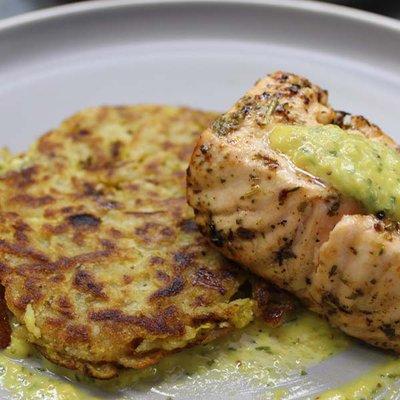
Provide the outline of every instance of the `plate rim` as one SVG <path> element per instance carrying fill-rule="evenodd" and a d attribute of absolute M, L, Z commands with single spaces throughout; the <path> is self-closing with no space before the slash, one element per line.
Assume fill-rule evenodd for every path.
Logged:
<path fill-rule="evenodd" d="M 0 35 L 10 30 L 17 29 L 32 24 L 42 23 L 49 20 L 77 15 L 97 11 L 105 11 L 128 7 L 141 7 L 163 5 L 175 6 L 180 4 L 191 5 L 228 5 L 244 4 L 248 6 L 263 6 L 298 11 L 306 11 L 318 15 L 320 14 L 337 18 L 345 19 L 383 28 L 394 32 L 400 35 L 400 20 L 370 12 L 342 5 L 321 2 L 309 0 L 89 0 L 73 4 L 66 4 L 29 12 L 15 16 L 8 17 L 0 21 Z"/>

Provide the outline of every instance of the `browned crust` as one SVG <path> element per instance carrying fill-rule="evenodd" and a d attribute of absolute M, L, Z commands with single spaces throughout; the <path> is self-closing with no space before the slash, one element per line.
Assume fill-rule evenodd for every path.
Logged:
<path fill-rule="evenodd" d="M 8 317 L 8 309 L 5 301 L 4 294 L 4 287 L 0 285 L 0 349 L 4 349 L 4 348 L 8 347 L 11 341 L 11 329 Z"/>

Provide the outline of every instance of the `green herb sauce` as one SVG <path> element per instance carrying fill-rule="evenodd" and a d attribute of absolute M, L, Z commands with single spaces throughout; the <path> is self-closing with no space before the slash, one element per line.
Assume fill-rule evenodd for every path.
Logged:
<path fill-rule="evenodd" d="M 368 139 L 357 131 L 345 131 L 334 125 L 317 126 L 311 127 L 292 125 L 277 125 L 270 133 L 269 140 L 272 148 L 286 154 L 291 161 L 298 167 L 328 183 L 342 193 L 360 201 L 369 212 L 375 213 L 382 210 L 389 216 L 400 221 L 400 154 L 385 144 L 375 140 Z"/>

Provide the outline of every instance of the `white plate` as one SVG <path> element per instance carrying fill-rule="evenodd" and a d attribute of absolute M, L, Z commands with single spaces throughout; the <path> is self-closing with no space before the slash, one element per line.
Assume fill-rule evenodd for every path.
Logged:
<path fill-rule="evenodd" d="M 65 117 L 84 107 L 92 105 L 153 102 L 186 105 L 208 109 L 223 110 L 233 103 L 256 79 L 271 71 L 282 69 L 302 74 L 331 91 L 330 102 L 337 108 L 363 114 L 377 123 L 395 138 L 400 139 L 400 22 L 359 11 L 315 2 L 290 1 L 154 1 L 111 0 L 82 3 L 29 14 L 0 22 L 0 144 L 9 146 L 14 150 L 24 150 L 38 135 L 55 126 Z M 360 345 L 313 368 L 308 378 L 311 383 L 304 391 L 335 386 L 358 375 L 383 357 L 381 353 Z M 221 385 L 212 391 L 206 386 L 193 395 L 190 386 L 177 394 L 176 398 L 223 398 L 227 386 Z M 237 391 L 229 398 L 254 399 L 254 391 L 232 381 L 229 386 Z M 166 398 L 161 394 L 136 394 L 134 398 Z M 160 388 L 165 392 L 175 394 L 171 388 Z"/>

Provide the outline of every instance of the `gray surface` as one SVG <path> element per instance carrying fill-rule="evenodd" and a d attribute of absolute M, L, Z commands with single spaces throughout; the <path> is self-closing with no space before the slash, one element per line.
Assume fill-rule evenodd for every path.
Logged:
<path fill-rule="evenodd" d="M 331 91 L 331 102 L 335 107 L 363 114 L 379 124 L 399 140 L 398 113 L 400 86 L 400 23 L 386 19 L 339 8 L 323 7 L 317 3 L 274 1 L 267 2 L 245 1 L 241 4 L 205 4 L 163 4 L 129 5 L 128 1 L 111 0 L 107 3 L 92 3 L 64 10 L 64 15 L 56 10 L 28 19 L 24 17 L 18 25 L 7 20 L 0 24 L 0 113 L 2 120 L 0 142 L 18 150 L 25 149 L 33 139 L 57 124 L 65 117 L 81 108 L 92 105 L 148 102 L 181 104 L 210 109 L 223 110 L 233 103 L 258 77 L 277 69 L 289 70 L 306 76 Z M 358 345 L 350 351 L 313 368 L 306 377 L 292 382 L 292 391 L 284 399 L 300 398 L 294 393 L 301 388 L 311 393 L 354 377 L 384 357 L 381 353 Z M 160 384 L 150 394 L 138 393 L 136 399 L 165 398 L 165 393 L 179 399 L 211 399 L 210 392 L 215 398 L 252 399 L 255 392 L 265 399 L 270 398 L 265 387 L 251 388 L 239 379 L 219 384 L 214 382 L 195 384 L 188 379 L 187 384 L 178 389 L 170 385 Z"/>
<path fill-rule="evenodd" d="M 0 18 L 4 18 L 35 10 L 74 2 L 74 0 L 0 0 Z M 400 1 L 396 0 L 338 0 L 326 0 L 331 3 L 344 4 L 349 6 L 365 10 L 400 19 Z"/>

